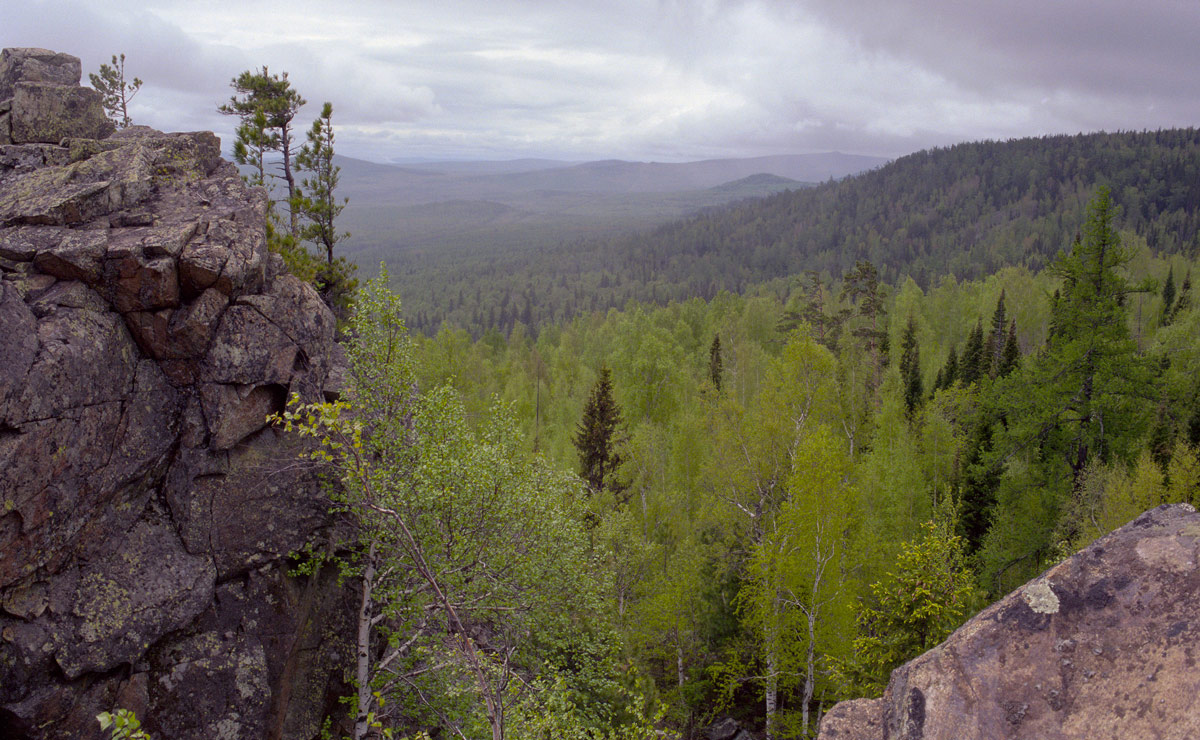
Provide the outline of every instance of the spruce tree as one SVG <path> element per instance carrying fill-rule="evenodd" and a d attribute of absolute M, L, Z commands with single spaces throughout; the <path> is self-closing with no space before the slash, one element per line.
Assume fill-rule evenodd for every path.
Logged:
<path fill-rule="evenodd" d="M 922 400 L 923 388 L 920 368 L 919 349 L 914 318 L 910 315 L 902 340 L 900 364 L 900 368 L 907 414 L 911 420 Z"/>
<path fill-rule="evenodd" d="M 988 357 L 989 374 L 994 377 L 999 371 L 1002 364 L 1007 335 L 1007 319 L 1005 301 L 1005 292 L 1002 288 L 991 322 L 991 328 L 985 350 Z"/>
<path fill-rule="evenodd" d="M 956 477 L 956 486 L 958 494 L 959 529 L 966 540 L 968 552 L 973 553 L 979 549 L 990 526 L 992 513 L 996 503 L 997 490 L 1000 483 L 1000 471 L 992 459 L 993 441 L 992 424 L 986 419 L 982 419 L 975 425 L 969 442 L 965 447 Z"/>
<path fill-rule="evenodd" d="M 1191 302 L 1191 276 L 1189 270 L 1186 274 L 1174 304 L 1171 316 L 1172 320 L 1190 308 Z"/>
<path fill-rule="evenodd" d="M 997 385 L 995 395 L 988 403 L 1004 422 L 995 426 L 995 448 L 982 458 L 981 472 L 1004 473 L 983 549 L 984 572 L 997 593 L 1039 571 L 1053 555 L 1055 543 L 1074 541 L 1084 523 L 1069 503 L 1078 496 L 1090 465 L 1129 465 L 1145 440 L 1158 392 L 1151 362 L 1139 355 L 1128 324 L 1128 296 L 1146 286 L 1132 287 L 1122 271 L 1133 255 L 1122 245 L 1115 226 L 1116 212 L 1106 188 L 1101 188 L 1089 206 L 1084 234 L 1050 268 L 1062 281 L 1053 309 L 1054 333 L 1044 349 Z"/>
<path fill-rule="evenodd" d="M 959 376 L 964 388 L 977 382 L 988 373 L 987 352 L 985 348 L 981 321 L 977 321 L 976 325 L 969 336 L 961 359 Z"/>
<path fill-rule="evenodd" d="M 709 372 L 710 378 L 716 390 L 719 392 L 722 386 L 723 364 L 719 334 L 716 334 L 710 347 L 709 368 Z"/>
<path fill-rule="evenodd" d="M 1005 377 L 1019 366 L 1021 357 L 1020 350 L 1016 334 L 1016 327 L 1015 320 L 1010 322 L 1006 342 L 1005 340 L 1004 348 L 997 374 L 998 377 Z"/>
<path fill-rule="evenodd" d="M 1173 317 L 1173 311 L 1176 292 L 1173 274 L 1173 267 L 1169 267 L 1168 275 L 1162 290 L 1162 302 L 1161 323 L 1164 325 L 1169 323 Z"/>
<path fill-rule="evenodd" d="M 590 494 L 595 495 L 607 491 L 619 497 L 627 487 L 617 479 L 617 472 L 623 460 L 618 448 L 622 414 L 612 395 L 611 371 L 605 364 L 600 370 L 599 376 L 585 404 L 583 416 L 578 426 L 573 441 L 578 452 L 580 463 L 580 475 L 587 484 Z"/>
<path fill-rule="evenodd" d="M 960 373 L 956 347 L 951 346 L 945 365 L 942 370 L 941 374 L 942 378 L 942 388 L 950 388 L 958 381 Z"/>

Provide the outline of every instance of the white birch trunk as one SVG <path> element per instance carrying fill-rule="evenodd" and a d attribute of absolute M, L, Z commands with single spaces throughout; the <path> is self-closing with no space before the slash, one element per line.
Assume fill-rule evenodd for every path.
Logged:
<path fill-rule="evenodd" d="M 357 708 L 354 733 L 355 740 L 364 740 L 370 731 L 368 719 L 372 706 L 370 647 L 373 593 L 375 569 L 376 544 L 372 541 L 367 554 L 362 579 L 361 601 L 358 616 L 356 653 Z"/>
<path fill-rule="evenodd" d="M 765 678 L 764 705 L 766 720 L 765 740 L 775 740 L 778 681 L 778 647 L 773 630 L 773 625 L 766 625 L 764 636 L 767 642 L 767 650 L 766 654 L 767 672 Z M 779 605 L 775 604 L 776 611 Z"/>

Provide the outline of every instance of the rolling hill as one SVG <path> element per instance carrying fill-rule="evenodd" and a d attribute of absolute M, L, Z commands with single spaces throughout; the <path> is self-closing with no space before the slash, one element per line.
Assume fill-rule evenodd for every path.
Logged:
<path fill-rule="evenodd" d="M 632 235 L 572 241 L 545 249 L 463 251 L 452 256 L 398 252 L 388 263 L 417 329 L 433 332 L 445 319 L 476 332 L 493 327 L 507 332 L 518 321 L 533 324 L 625 304 L 629 299 L 661 301 L 714 296 L 719 290 L 744 291 L 757 284 L 815 269 L 838 277 L 860 260 L 871 259 L 889 282 L 908 274 L 925 286 L 946 274 L 974 278 L 1010 264 L 1040 269 L 1071 241 L 1083 220 L 1085 204 L 1099 185 L 1108 185 L 1122 211 L 1120 226 L 1162 252 L 1195 252 L 1200 246 L 1200 130 L 1179 129 L 1150 132 L 1101 133 L 971 143 L 919 152 L 857 176 L 720 207 Z"/>
<path fill-rule="evenodd" d="M 344 157 L 336 158 L 342 170 L 339 194 L 351 198 L 341 222 L 353 234 L 346 246 L 347 254 L 364 265 L 405 255 L 453 252 L 500 251 L 534 247 L 551 247 L 566 241 L 611 236 L 656 226 L 708 207 L 798 188 L 880 165 L 886 159 L 829 153 L 680 163 L 644 163 L 613 160 L 581 163 L 526 159 L 507 162 L 419 162 L 380 164 Z M 747 179 L 757 174 L 771 177 Z"/>

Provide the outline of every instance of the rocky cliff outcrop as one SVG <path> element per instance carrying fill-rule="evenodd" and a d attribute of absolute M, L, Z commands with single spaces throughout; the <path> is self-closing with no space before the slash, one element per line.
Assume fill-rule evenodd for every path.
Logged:
<path fill-rule="evenodd" d="M 296 443 L 265 424 L 293 392 L 312 400 L 329 391 L 335 359 L 334 318 L 311 288 L 289 275 L 264 244 L 265 193 L 246 188 L 211 133 L 165 134 L 139 126 L 114 133 L 93 90 L 79 87 L 80 60 L 40 49 L 5 49 L 0 56 L 0 735 L 8 740 L 101 737 L 95 714 L 119 705 L 135 709 L 155 736 L 175 740 L 313 738 L 341 674 L 337 631 L 346 614 L 332 575 L 290 579 L 288 555 L 330 524 L 318 481 L 296 463 Z"/>
<path fill-rule="evenodd" d="M 882 699 L 838 703 L 821 722 L 820 740 L 998 740 L 1006 738 L 1037 740 L 1186 740 L 1200 737 L 1200 515 L 1189 505 L 1160 506 L 1100 540 L 978 614 L 938 647 L 895 670 Z"/>

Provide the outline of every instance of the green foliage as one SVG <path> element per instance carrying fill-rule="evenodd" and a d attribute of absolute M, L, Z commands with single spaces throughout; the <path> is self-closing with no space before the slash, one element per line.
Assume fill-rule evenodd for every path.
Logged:
<path fill-rule="evenodd" d="M 1163 324 L 1160 294 L 1131 292 L 1143 276 L 1184 275 L 1196 263 L 1155 253 L 1129 228 L 1120 238 L 1131 259 L 1111 272 L 1125 280 L 1124 298 L 1083 299 L 1079 285 L 1087 269 L 1035 273 L 1014 267 L 975 281 L 945 277 L 924 289 L 913 279 L 857 294 L 825 276 L 737 295 L 585 314 L 527 332 L 520 317 L 511 333 L 489 332 L 477 341 L 465 330 L 444 327 L 434 337 L 406 336 L 400 399 L 431 397 L 412 407 L 413 430 L 431 424 L 416 408 L 445 387 L 472 435 L 491 428 L 497 397 L 509 408 L 502 454 L 518 461 L 537 449 L 559 470 L 580 469 L 576 439 L 601 366 L 608 364 L 611 402 L 621 408 L 621 495 L 588 499 L 576 481 L 568 518 L 577 534 L 584 520 L 584 568 L 594 579 L 576 608 L 520 617 L 530 637 L 513 656 L 518 674 L 501 700 L 507 716 L 540 733 L 606 732 L 633 722 L 635 694 L 662 703 L 660 731 L 692 737 L 721 712 L 784 734 L 814 728 L 815 713 L 854 686 L 879 688 L 889 665 L 933 642 L 975 607 L 958 587 L 975 586 L 969 570 L 984 573 L 981 585 L 996 595 L 1144 507 L 1166 500 L 1196 500 L 1200 414 L 1200 313 L 1176 295 L 1173 321 Z M 389 701 L 386 710 L 414 727 L 460 727 L 469 737 L 488 734 L 478 687 L 466 662 L 414 679 L 431 702 Z M 970 383 L 954 382 L 968 343 L 990 362 Z M 929 378 L 943 377 L 910 413 L 905 374 Z M 394 661 L 408 672 L 453 652 L 421 639 L 423 655 Z M 540 294 L 514 293 L 503 310 L 507 318 L 538 310 Z M 1085 473 L 1074 481 L 1068 455 L 1075 439 L 1091 439 Z M 1144 458 L 1150 414 L 1160 417 L 1159 458 Z M 710 350 L 720 336 L 722 391 L 713 393 Z M 403 645 L 421 622 L 392 622 L 390 638 Z M 1080 234 L 1080 266 L 1090 243 L 1108 238 L 1094 228 Z M 859 631 L 854 608 L 859 599 L 874 613 Z M 896 348 L 897 363 L 884 364 L 884 340 Z M 1094 393 L 1089 413 L 1083 409 L 1088 376 Z M 769 676 L 774 676 L 774 710 L 766 702 Z M 624 678 L 616 665 L 635 666 L 636 677 Z M 1133 396 L 1125 376 L 1144 378 Z M 473 452 L 455 452 L 469 470 Z M 502 668 L 486 661 L 490 676 L 503 676 Z M 908 643 L 887 641 L 892 634 L 908 634 Z M 1097 413 L 1105 429 L 1086 426 Z M 924 522 L 940 521 L 934 537 Z M 484 657 L 500 653 L 480 643 Z M 1085 356 L 1097 361 L 1089 377 Z"/>
<path fill-rule="evenodd" d="M 900 365 L 901 378 L 904 388 L 904 397 L 907 415 L 911 419 L 924 399 L 924 392 L 921 371 L 918 340 L 917 341 L 915 319 L 910 315 L 902 341 Z"/>
<path fill-rule="evenodd" d="M 117 709 L 114 713 L 103 712 L 96 716 L 102 731 L 111 731 L 111 740 L 151 740 L 151 736 L 141 729 L 141 724 L 135 713 L 126 709 Z"/>
<path fill-rule="evenodd" d="M 348 385 L 340 401 L 294 406 L 279 417 L 286 428 L 317 439 L 313 459 L 332 465 L 341 484 L 334 500 L 355 514 L 360 527 L 357 556 L 345 566 L 362 583 L 362 606 L 358 620 L 359 660 L 356 737 L 363 737 L 374 722 L 389 726 L 430 716 L 470 734 L 490 729 L 494 738 L 504 737 L 504 708 L 518 671 L 536 669 L 540 645 L 556 634 L 567 640 L 594 611 L 595 585 L 587 576 L 585 541 L 577 508 L 579 491 L 571 476 L 553 470 L 542 459 L 524 454 L 510 408 L 498 404 L 476 429 L 469 424 L 459 395 L 446 385 L 420 394 L 416 389 L 411 347 L 398 302 L 378 281 L 369 282 L 350 326 Z"/>
<path fill-rule="evenodd" d="M 1168 269 L 1168 274 L 1163 286 L 1161 295 L 1162 299 L 1161 321 L 1165 324 L 1170 322 L 1174 312 L 1176 289 L 1174 278 L 1173 267 Z"/>
<path fill-rule="evenodd" d="M 340 176 L 340 167 L 334 164 L 334 132 L 332 124 L 332 103 L 325 102 L 320 115 L 307 133 L 307 141 L 298 152 L 296 159 L 297 169 L 308 173 L 301 183 L 302 189 L 297 192 L 296 209 L 308 223 L 300 232 L 300 237 L 316 244 L 325 251 L 327 264 L 332 265 L 334 249 L 337 242 L 349 237 L 349 232 L 338 232 L 334 221 L 348 202 L 348 197 L 338 202 L 335 192 Z"/>
<path fill-rule="evenodd" d="M 721 347 L 719 333 L 714 338 L 709 350 L 709 377 L 715 389 L 719 392 L 721 389 L 723 374 L 723 361 L 721 351 Z"/>
<path fill-rule="evenodd" d="M 125 71 L 125 54 L 112 55 L 111 65 L 102 63 L 98 73 L 88 73 L 91 86 L 101 94 L 103 107 L 108 117 L 120 128 L 126 128 L 133 124 L 128 112 L 128 104 L 140 90 L 144 82 L 136 77 L 130 82 L 126 82 Z"/>
<path fill-rule="evenodd" d="M 551 678 L 535 678 L 529 694 L 536 699 L 517 704 L 510 717 L 508 737 L 518 740 L 655 740 L 661 736 L 656 727 L 662 720 L 665 707 L 655 707 L 637 690 L 615 683 L 614 688 L 617 700 L 612 703 L 623 708 L 623 716 L 597 715 L 594 708 L 580 702 L 579 693 L 573 682 L 562 674 L 546 671 Z"/>
<path fill-rule="evenodd" d="M 931 522 L 925 525 L 923 537 L 902 547 L 894 568 L 882 580 L 871 585 L 871 598 L 861 603 L 857 620 L 859 636 L 854 640 L 852 657 L 839 665 L 839 677 L 845 684 L 847 696 L 877 696 L 881 694 L 891 673 L 896 667 L 940 643 L 970 615 L 976 599 L 973 573 L 966 565 L 963 540 L 942 525 Z"/>
<path fill-rule="evenodd" d="M 335 220 L 348 202 L 348 197 L 338 202 L 335 191 L 339 181 L 340 167 L 334 164 L 334 133 L 332 125 L 332 104 L 326 101 L 319 117 L 308 131 L 306 144 L 302 146 L 296 158 L 297 169 L 307 173 L 294 197 L 293 207 L 307 223 L 299 232 L 299 239 L 314 243 L 325 255 L 325 261 L 315 260 L 315 265 L 304 264 L 302 270 L 313 273 L 307 279 L 313 283 L 324 300 L 340 316 L 347 316 L 357 281 L 353 276 L 355 265 L 342 257 L 334 257 L 335 245 L 350 236 L 348 232 L 338 232 Z"/>
<path fill-rule="evenodd" d="M 578 451 L 580 475 L 594 497 L 607 492 L 619 497 L 627 486 L 618 478 L 623 459 L 620 451 L 622 418 L 621 410 L 613 398 L 611 375 L 607 365 L 603 365 L 586 403 L 573 441 Z"/>
<path fill-rule="evenodd" d="M 298 211 L 296 205 L 298 191 L 294 173 L 295 144 L 293 140 L 292 120 L 306 101 L 292 88 L 286 71 L 281 75 L 270 74 L 266 66 L 257 71 L 244 71 L 230 81 L 235 93 L 228 102 L 217 107 L 220 114 L 235 116 L 239 119 L 233 150 L 235 162 L 254 167 L 254 174 L 246 178 L 251 185 L 267 186 L 266 156 L 268 152 L 277 152 L 280 156 L 281 174 L 274 176 L 284 180 L 287 192 L 286 201 L 289 208 L 289 218 L 286 233 L 293 239 L 299 239 Z"/>
<path fill-rule="evenodd" d="M 1007 464 L 1007 474 L 998 491 L 997 508 L 983 556 L 985 572 L 998 590 L 1018 583 L 1039 570 L 1054 550 L 1051 533 L 1057 531 L 1059 540 L 1074 540 L 1079 522 L 1062 514 L 1074 491 L 1079 490 L 1090 463 L 1130 462 L 1145 432 L 1156 389 L 1151 364 L 1139 355 L 1129 329 L 1128 296 L 1137 290 L 1123 273 L 1133 254 L 1123 246 L 1114 225 L 1116 213 L 1107 189 L 1101 187 L 1089 207 L 1082 238 L 1057 259 L 1051 271 L 1063 282 L 1052 310 L 1052 332 L 1045 350 L 1028 364 L 998 383 L 990 404 L 1004 415 L 1002 434 L 985 465 L 995 468 Z"/>

